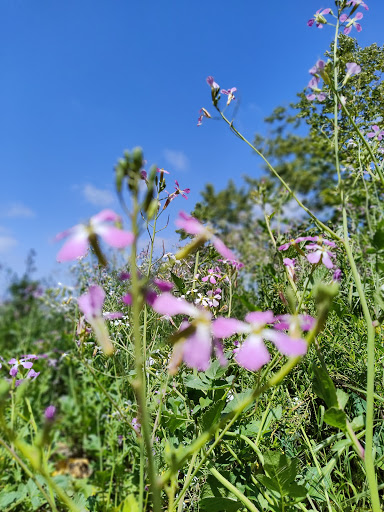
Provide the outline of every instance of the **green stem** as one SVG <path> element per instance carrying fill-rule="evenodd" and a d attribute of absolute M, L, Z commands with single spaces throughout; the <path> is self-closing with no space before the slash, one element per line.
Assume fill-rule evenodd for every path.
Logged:
<path fill-rule="evenodd" d="M 252 503 L 239 489 L 232 484 L 218 471 L 213 467 L 209 466 L 209 470 L 214 477 L 225 487 L 240 500 L 247 509 L 251 512 L 260 512 L 258 508 L 254 505 Z"/>
<path fill-rule="evenodd" d="M 330 228 L 325 224 L 318 219 L 315 214 L 304 205 L 300 200 L 295 193 L 285 181 L 274 168 L 264 155 L 252 144 L 234 127 L 233 123 L 228 120 L 220 110 L 218 107 L 216 107 L 224 121 L 228 124 L 231 130 L 242 140 L 250 147 L 255 151 L 258 156 L 261 157 L 268 167 L 271 172 L 280 182 L 289 193 L 293 197 L 297 203 L 312 219 L 316 224 L 320 228 L 325 231 L 333 238 L 339 241 L 343 240 Z"/>
<path fill-rule="evenodd" d="M 142 292 L 140 286 L 136 259 L 137 251 L 137 246 L 138 230 L 137 219 L 139 212 L 139 207 L 137 197 L 133 197 L 133 202 L 132 229 L 135 239 L 132 245 L 131 258 L 131 271 L 132 293 L 133 300 L 132 307 L 132 318 L 135 358 L 136 377 L 133 384 L 135 389 L 141 423 L 141 430 L 148 460 L 148 466 L 154 512 L 161 512 L 161 496 L 159 487 L 157 483 L 157 471 L 152 449 L 150 423 L 146 403 L 146 381 L 144 373 L 144 367 L 142 345 L 140 331 L 140 314 L 143 302 Z"/>
<path fill-rule="evenodd" d="M 367 327 L 367 401 L 366 424 L 365 451 L 365 466 L 368 483 L 370 489 L 373 512 L 380 512 L 380 504 L 373 455 L 373 435 L 374 401 L 375 351 L 374 343 L 375 341 L 375 334 L 370 313 L 361 281 L 360 275 L 357 269 L 349 241 L 347 214 L 345 204 L 345 198 L 341 181 L 340 164 L 339 160 L 338 119 L 338 67 L 337 50 L 339 23 L 339 17 L 336 26 L 334 45 L 334 80 L 333 84 L 334 90 L 334 144 L 335 160 L 342 207 L 344 246 L 354 279 Z M 358 133 L 360 133 L 356 125 L 350 116 L 348 116 Z M 370 145 L 365 141 L 368 147 Z"/>

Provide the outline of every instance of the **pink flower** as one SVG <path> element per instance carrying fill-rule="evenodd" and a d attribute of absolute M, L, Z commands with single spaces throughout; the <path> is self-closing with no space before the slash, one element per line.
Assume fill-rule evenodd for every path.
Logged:
<path fill-rule="evenodd" d="M 199 112 L 199 114 L 200 114 L 198 119 L 197 126 L 201 126 L 203 121 L 204 117 L 209 118 L 211 118 L 211 116 L 208 111 L 204 108 L 201 108 Z"/>
<path fill-rule="evenodd" d="M 349 0 L 348 2 L 347 0 L 347 5 L 352 5 L 357 8 L 360 6 L 365 8 L 365 10 L 369 10 L 368 6 L 364 2 L 363 0 Z"/>
<path fill-rule="evenodd" d="M 295 336 L 295 337 L 300 336 L 301 331 L 308 331 L 312 329 L 315 323 L 315 319 L 309 315 L 292 315 L 286 314 L 284 315 L 278 315 L 276 318 L 275 328 L 282 330 L 288 330 L 290 335 Z"/>
<path fill-rule="evenodd" d="M 299 237 L 295 239 L 292 239 L 288 242 L 282 245 L 277 250 L 284 251 L 290 248 L 288 247 L 294 246 L 301 242 L 306 241 L 317 241 L 318 239 L 318 237 L 306 236 L 308 237 Z"/>
<path fill-rule="evenodd" d="M 99 236 L 108 244 L 113 247 L 119 248 L 123 248 L 129 245 L 133 242 L 134 236 L 132 233 L 117 228 L 109 223 L 121 220 L 119 216 L 111 210 L 105 209 L 90 219 L 89 225 L 85 225 L 79 224 L 57 235 L 55 239 L 60 240 L 69 237 L 57 255 L 57 260 L 60 262 L 73 260 L 86 255 L 90 242 L 90 237 L 95 236 Z"/>
<path fill-rule="evenodd" d="M 327 8 L 322 10 L 320 9 L 317 11 L 312 19 L 308 20 L 307 25 L 311 27 L 316 21 L 316 24 L 317 28 L 322 29 L 324 24 L 327 24 L 327 19 L 326 21 L 325 15 L 329 14 L 329 13 L 333 14 L 330 8 Z"/>
<path fill-rule="evenodd" d="M 212 329 L 214 336 L 218 338 L 226 338 L 231 336 L 236 333 L 249 334 L 238 350 L 236 356 L 236 360 L 239 365 L 251 371 L 257 371 L 270 360 L 270 355 L 262 339 L 270 340 L 281 353 L 289 357 L 293 356 L 304 355 L 307 350 L 307 343 L 302 338 L 293 338 L 284 333 L 272 328 L 266 328 L 266 324 L 273 324 L 276 320 L 271 310 L 264 312 L 249 312 L 245 318 L 245 322 L 230 318 L 219 318 L 213 322 Z"/>
<path fill-rule="evenodd" d="M 325 62 L 322 60 L 318 60 L 314 66 L 309 70 L 309 73 L 313 75 L 317 75 L 321 73 L 321 71 L 323 71 L 325 67 Z"/>
<path fill-rule="evenodd" d="M 283 259 L 283 263 L 287 268 L 288 273 L 293 280 L 295 280 L 296 276 L 295 271 L 295 259 L 285 258 Z"/>
<path fill-rule="evenodd" d="M 344 84 L 346 80 L 348 77 L 358 74 L 361 72 L 361 66 L 355 63 L 347 63 L 346 65 L 347 71 L 346 76 L 344 80 Z"/>
<path fill-rule="evenodd" d="M 113 346 L 103 319 L 102 310 L 105 297 L 105 292 L 100 286 L 96 285 L 89 286 L 88 292 L 82 295 L 78 299 L 78 305 L 86 320 L 91 326 L 99 343 L 105 354 L 109 355 L 113 353 Z"/>
<path fill-rule="evenodd" d="M 178 218 L 175 223 L 178 227 L 184 230 L 187 234 L 195 235 L 199 238 L 206 241 L 211 240 L 216 250 L 226 259 L 236 261 L 236 257 L 232 251 L 216 236 L 206 227 L 202 225 L 199 221 L 186 213 L 181 211 Z"/>
<path fill-rule="evenodd" d="M 186 315 L 192 318 L 191 322 L 184 321 L 180 328 L 180 332 L 185 331 L 189 333 L 174 345 L 174 351 L 170 365 L 170 371 L 173 373 L 182 359 L 189 367 L 204 371 L 208 369 L 213 348 L 215 349 L 221 363 L 224 363 L 222 351 L 217 343 L 212 340 L 211 325 L 211 315 L 208 311 L 197 307 L 183 299 L 175 297 L 169 293 L 164 293 L 155 299 L 152 307 L 158 314 L 169 316 L 173 316 L 181 314 Z"/>
<path fill-rule="evenodd" d="M 228 97 L 227 101 L 227 105 L 228 105 L 232 102 L 231 101 L 235 99 L 234 93 L 237 91 L 237 88 L 235 87 L 232 88 L 227 90 L 223 89 L 222 88 L 221 93 L 227 95 Z"/>
<path fill-rule="evenodd" d="M 345 35 L 348 35 L 351 31 L 354 26 L 358 32 L 359 32 L 363 31 L 361 26 L 357 21 L 362 19 L 363 17 L 363 13 L 359 12 L 352 18 L 349 18 L 347 14 L 342 14 L 340 17 L 340 22 L 345 23 L 343 22 L 347 22 L 347 23 L 343 31 Z"/>
<path fill-rule="evenodd" d="M 306 255 L 307 260 L 311 263 L 314 264 L 322 263 L 329 269 L 333 268 L 333 263 L 330 257 L 335 257 L 335 254 L 327 250 L 324 245 L 314 244 L 308 244 L 305 248 L 315 251 Z M 330 241 L 323 240 L 322 243 L 325 244 L 330 245 Z M 331 243 L 335 246 L 335 244 Z"/>
<path fill-rule="evenodd" d="M 53 405 L 49 405 L 45 410 L 44 416 L 47 421 L 51 422 L 55 419 L 56 413 L 56 407 Z"/>
<path fill-rule="evenodd" d="M 215 82 L 213 77 L 212 76 L 208 76 L 206 80 L 207 84 L 212 88 L 210 89 L 215 89 L 215 90 L 220 88 L 220 86 Z"/>
<path fill-rule="evenodd" d="M 19 359 L 13 358 L 7 362 L 9 363 L 7 364 L 11 364 L 12 366 L 9 372 L 9 374 L 13 377 L 17 376 L 18 371 L 18 367 L 21 366 L 25 368 L 26 369 L 31 369 L 34 363 L 29 360 L 34 358 L 35 360 L 36 356 L 25 356 Z"/>
<path fill-rule="evenodd" d="M 373 125 L 372 128 L 372 132 L 368 133 L 367 136 L 368 138 L 372 138 L 377 137 L 377 138 L 380 142 L 383 138 L 384 134 L 384 130 L 379 131 L 381 130 L 380 129 L 377 125 Z"/>

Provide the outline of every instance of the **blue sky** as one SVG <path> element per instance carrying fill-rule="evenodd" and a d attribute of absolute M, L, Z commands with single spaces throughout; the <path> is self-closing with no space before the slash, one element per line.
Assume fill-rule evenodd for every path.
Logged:
<path fill-rule="evenodd" d="M 63 266 L 54 262 L 59 246 L 52 243 L 55 234 L 89 217 L 105 207 L 119 208 L 114 196 L 113 167 L 125 148 L 142 145 L 149 165 L 154 163 L 172 172 L 171 179 L 178 179 L 182 188 L 191 187 L 189 203 L 180 198 L 178 206 L 191 210 L 206 182 L 214 183 L 218 189 L 224 187 L 230 178 L 237 180 L 245 173 L 254 176 L 259 174 L 259 161 L 222 123 L 205 120 L 203 126 L 196 127 L 199 108 L 210 108 L 210 91 L 205 82 L 206 76 L 213 75 L 222 88 L 238 87 L 236 125 L 250 138 L 264 129 L 263 120 L 277 105 L 289 103 L 308 82 L 308 70 L 328 47 L 334 31 L 328 26 L 322 30 L 307 27 L 306 22 L 317 9 L 333 5 L 316 0 L 217 2 L 98 0 L 35 0 L 3 0 L 0 4 L 0 61 L 3 72 L 1 81 L 0 158 L 1 177 L 0 200 L 0 263 L 22 273 L 28 249 L 36 249 L 39 275 L 51 275 L 58 279 L 63 275 Z M 371 0 L 362 20 L 363 32 L 358 36 L 360 44 L 383 43 L 382 23 L 384 8 L 383 0 Z"/>

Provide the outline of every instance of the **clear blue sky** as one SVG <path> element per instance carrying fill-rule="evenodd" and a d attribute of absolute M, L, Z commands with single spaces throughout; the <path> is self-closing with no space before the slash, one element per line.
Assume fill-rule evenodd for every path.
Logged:
<path fill-rule="evenodd" d="M 199 109 L 204 106 L 210 110 L 210 91 L 205 82 L 206 76 L 213 75 L 222 88 L 237 87 L 239 107 L 236 116 L 237 126 L 249 137 L 263 130 L 263 119 L 277 105 L 289 103 L 308 82 L 308 70 L 328 47 L 334 31 L 329 27 L 322 30 L 307 27 L 306 22 L 318 8 L 333 7 L 333 1 L 304 0 L 189 2 L 184 1 L 74 0 L 3 0 L 0 4 L 0 58 L 2 73 L 0 84 L 0 163 L 1 173 L 0 202 L 0 262 L 22 272 L 28 249 L 36 248 L 39 275 L 60 275 L 60 266 L 54 262 L 59 246 L 51 243 L 55 234 L 93 215 L 106 206 L 119 210 L 113 194 L 113 166 L 126 147 L 142 146 L 149 164 L 154 163 L 171 171 L 171 177 L 192 190 L 188 203 L 179 197 L 179 206 L 191 210 L 206 182 L 210 181 L 218 188 L 224 187 L 230 178 L 239 179 L 242 174 L 259 175 L 259 162 L 239 140 L 229 133 L 224 124 L 205 120 L 202 127 L 196 126 Z M 370 10 L 364 11 L 363 30 L 358 37 L 361 44 L 383 43 L 384 4 L 382 0 L 367 0 Z"/>

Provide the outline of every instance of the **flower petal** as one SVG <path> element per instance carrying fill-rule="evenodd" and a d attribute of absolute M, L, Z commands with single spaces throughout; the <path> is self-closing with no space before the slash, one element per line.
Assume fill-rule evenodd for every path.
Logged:
<path fill-rule="evenodd" d="M 264 364 L 268 363 L 270 359 L 270 355 L 260 336 L 251 335 L 247 338 L 239 349 L 236 356 L 236 360 L 240 366 L 251 371 L 256 371 L 260 369 Z"/>
<path fill-rule="evenodd" d="M 132 244 L 134 237 L 133 233 L 119 229 L 113 226 L 104 225 L 106 226 L 99 226 L 95 231 L 96 234 L 100 235 L 103 240 L 108 244 L 113 247 L 119 248 L 123 248 L 127 246 Z"/>
<path fill-rule="evenodd" d="M 240 333 L 249 332 L 249 327 L 243 322 L 233 318 L 226 318 L 220 317 L 212 322 L 212 331 L 214 336 L 218 338 L 226 338 L 231 336 L 236 333 Z"/>
<path fill-rule="evenodd" d="M 185 300 L 180 298 L 175 297 L 169 293 L 166 292 L 157 297 L 154 302 L 152 306 L 154 310 L 158 313 L 162 315 L 175 316 L 173 315 L 184 314 L 192 316 L 195 316 L 197 312 L 196 308 Z"/>
<path fill-rule="evenodd" d="M 201 371 L 207 370 L 210 364 L 210 360 L 212 349 L 211 335 L 209 327 L 201 324 L 199 324 L 194 334 L 185 341 L 183 353 L 183 360 L 190 368 L 196 368 Z"/>
<path fill-rule="evenodd" d="M 80 309 L 84 315 L 88 322 L 93 318 L 100 317 L 102 314 L 102 308 L 105 297 L 105 292 L 99 285 L 93 285 L 89 287 L 88 292 L 78 297 L 78 304 Z"/>
<path fill-rule="evenodd" d="M 266 339 L 272 341 L 279 351 L 283 354 L 287 356 L 295 356 L 304 355 L 307 351 L 308 347 L 306 341 L 300 338 L 296 339 L 292 338 L 286 334 L 278 331 L 278 330 L 266 329 L 262 331 L 262 336 Z"/>
<path fill-rule="evenodd" d="M 88 238 L 88 232 L 83 226 L 79 226 L 72 230 L 72 234 L 69 235 L 70 237 L 67 242 L 65 242 L 63 246 L 57 255 L 57 262 L 70 261 L 85 256 L 89 245 Z"/>

